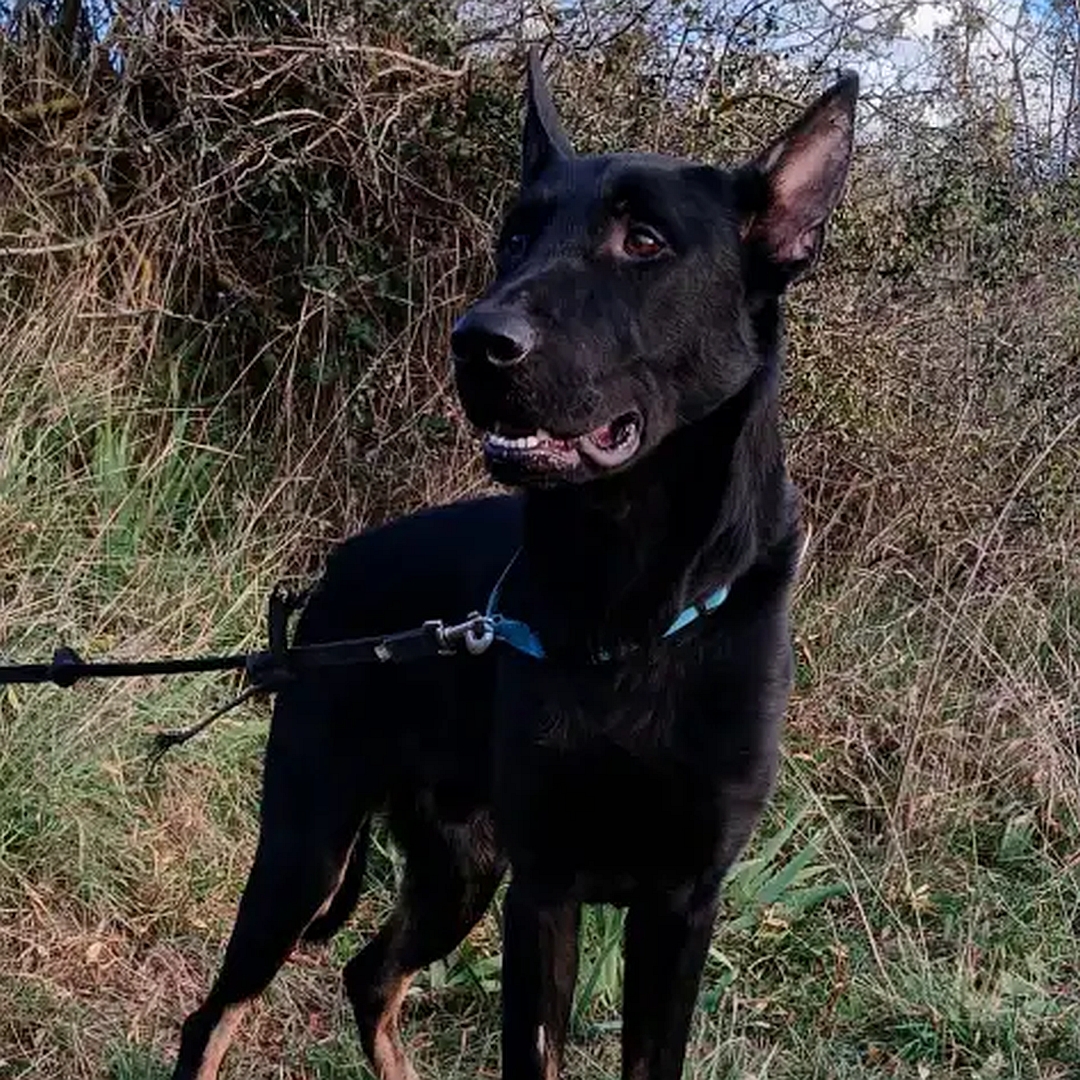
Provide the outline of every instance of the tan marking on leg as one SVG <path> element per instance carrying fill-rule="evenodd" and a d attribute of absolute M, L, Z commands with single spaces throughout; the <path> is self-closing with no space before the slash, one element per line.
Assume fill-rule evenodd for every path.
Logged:
<path fill-rule="evenodd" d="M 241 1019 L 248 1006 L 249 1002 L 240 1002 L 225 1008 L 220 1019 L 209 1037 L 195 1080 L 216 1080 L 221 1063 Z"/>
<path fill-rule="evenodd" d="M 537 1050 L 540 1058 L 544 1080 L 558 1080 L 559 1072 L 558 1062 L 548 1042 L 544 1025 L 539 1024 L 537 1034 Z"/>
<path fill-rule="evenodd" d="M 541 1051 L 544 1080 L 559 1080 L 560 1069 L 558 1060 L 554 1052 L 554 1048 L 547 1044 L 546 1039 Z M 542 1037 L 544 1034 L 544 1030 L 542 1026 L 540 1032 Z"/>
<path fill-rule="evenodd" d="M 390 997 L 376 1025 L 373 1040 L 373 1055 L 377 1074 L 380 1080 L 419 1080 L 401 1045 L 398 1022 L 401 1007 L 414 975 L 403 976 Z"/>
<path fill-rule="evenodd" d="M 335 898 L 341 887 L 344 878 L 348 860 L 347 859 L 338 875 L 337 880 L 332 887 L 326 898 L 309 921 L 308 926 L 316 920 L 327 914 Z"/>
<path fill-rule="evenodd" d="M 359 830 L 349 847 L 338 873 L 336 881 L 330 890 L 326 898 L 309 921 L 308 926 L 317 919 L 327 914 L 334 900 L 342 885 L 359 835 Z"/>

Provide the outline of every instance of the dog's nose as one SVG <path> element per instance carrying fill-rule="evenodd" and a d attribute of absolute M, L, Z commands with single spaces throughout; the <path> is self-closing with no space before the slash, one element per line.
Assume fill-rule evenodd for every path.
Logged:
<path fill-rule="evenodd" d="M 536 344 L 536 332 L 526 318 L 511 311 L 474 308 L 457 321 L 451 335 L 451 348 L 454 358 L 459 362 L 485 361 L 498 366 L 508 366 L 519 362 L 525 358 Z"/>

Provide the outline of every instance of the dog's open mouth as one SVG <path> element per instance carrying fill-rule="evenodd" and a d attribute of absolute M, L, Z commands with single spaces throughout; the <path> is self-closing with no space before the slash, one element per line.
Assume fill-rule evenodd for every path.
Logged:
<path fill-rule="evenodd" d="M 526 431 L 498 424 L 484 436 L 484 453 L 490 465 L 505 465 L 531 472 L 549 473 L 569 471 L 581 464 L 583 459 L 603 469 L 610 469 L 625 463 L 635 454 L 640 444 L 642 425 L 639 414 L 628 411 L 604 425 L 580 435 L 560 437 L 541 429 Z"/>

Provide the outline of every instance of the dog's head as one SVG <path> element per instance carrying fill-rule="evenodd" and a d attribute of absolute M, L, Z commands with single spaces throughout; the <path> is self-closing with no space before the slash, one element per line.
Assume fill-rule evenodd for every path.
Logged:
<path fill-rule="evenodd" d="M 493 477 L 515 485 L 585 481 L 630 467 L 677 428 L 705 416 L 742 388 L 755 370 L 775 356 L 776 301 L 786 286 L 810 268 L 821 248 L 827 219 L 839 200 L 850 159 L 857 77 L 846 74 L 758 157 L 735 171 L 657 155 L 629 154 L 577 156 L 559 122 L 535 51 L 530 56 L 520 195 L 507 214 L 497 246 L 497 274 L 486 294 L 457 322 L 451 338 L 458 391 L 469 420 L 485 433 L 484 454 Z"/>

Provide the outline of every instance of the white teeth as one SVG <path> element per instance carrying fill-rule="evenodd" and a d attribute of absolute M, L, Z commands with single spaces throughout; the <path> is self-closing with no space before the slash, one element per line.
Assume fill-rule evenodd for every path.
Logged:
<path fill-rule="evenodd" d="M 534 448 L 540 445 L 541 439 L 536 435 L 530 435 L 518 438 L 511 438 L 503 436 L 493 432 L 488 432 L 487 439 L 491 444 L 507 448 L 518 449 L 529 449 Z"/>

